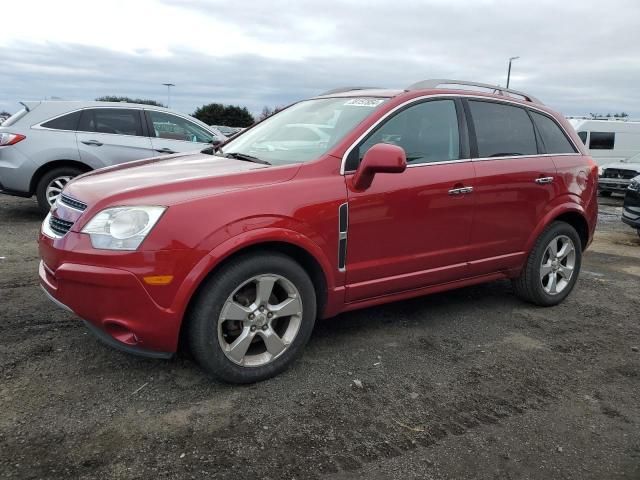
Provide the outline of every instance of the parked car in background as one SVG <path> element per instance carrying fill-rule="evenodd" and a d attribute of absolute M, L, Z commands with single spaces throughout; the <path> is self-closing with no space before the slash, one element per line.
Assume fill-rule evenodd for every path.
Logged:
<path fill-rule="evenodd" d="M 231 137 L 244 130 L 243 128 L 239 127 L 233 127 L 221 125 L 211 125 L 211 126 L 219 131 L 223 134 L 228 137 Z"/>
<path fill-rule="evenodd" d="M 569 117 L 569 121 L 582 141 L 587 147 L 590 154 L 596 163 L 600 166 L 627 160 L 640 152 L 640 121 L 616 119 L 599 119 L 573 118 Z"/>
<path fill-rule="evenodd" d="M 640 174 L 633 179 L 631 181 L 626 191 L 624 200 L 622 217 L 621 218 L 624 223 L 636 229 L 639 237 L 640 235 Z"/>
<path fill-rule="evenodd" d="M 176 352 L 181 338 L 204 369 L 225 381 L 243 383 L 258 381 L 280 373 L 298 357 L 311 334 L 316 318 L 332 317 L 342 312 L 498 279 L 512 279 L 516 296 L 539 306 L 557 305 L 571 293 L 580 272 L 582 253 L 592 241 L 597 219 L 597 167 L 566 120 L 529 95 L 498 87 L 450 80 L 423 81 L 400 90 L 343 88 L 289 106 L 216 149 L 170 156 L 89 173 L 69 183 L 43 223 L 39 241 L 41 286 L 55 303 L 76 313 L 97 336 L 117 349 L 163 359 Z M 300 125 L 315 125 L 321 121 L 328 139 L 300 142 Z"/>
<path fill-rule="evenodd" d="M 625 194 L 633 178 L 640 175 L 640 153 L 628 159 L 615 163 L 607 164 L 599 167 L 599 171 L 598 190 L 602 196 L 610 196 L 613 192 Z"/>
<path fill-rule="evenodd" d="M 73 178 L 88 171 L 121 163 L 160 155 L 200 150 L 207 146 L 224 142 L 226 138 L 193 117 L 160 107 L 125 103 L 97 102 L 36 101 L 22 103 L 24 108 L 8 119 L 0 128 L 0 193 L 26 197 L 36 195 L 39 207 L 43 212 L 47 212 L 57 199 L 65 185 Z"/>

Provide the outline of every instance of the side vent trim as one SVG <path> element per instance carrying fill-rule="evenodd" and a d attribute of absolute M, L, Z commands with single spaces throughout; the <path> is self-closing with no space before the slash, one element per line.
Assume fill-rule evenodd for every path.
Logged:
<path fill-rule="evenodd" d="M 338 271 L 345 272 L 346 262 L 347 236 L 348 232 L 348 203 L 340 204 L 339 211 L 339 224 L 338 247 Z"/>

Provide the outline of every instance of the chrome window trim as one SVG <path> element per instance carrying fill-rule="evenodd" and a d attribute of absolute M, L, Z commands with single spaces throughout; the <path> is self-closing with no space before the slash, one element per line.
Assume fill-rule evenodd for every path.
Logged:
<path fill-rule="evenodd" d="M 147 108 L 143 106 L 120 106 L 107 106 L 102 105 L 98 106 L 87 106 L 68 111 L 49 118 L 31 126 L 31 129 L 56 132 L 61 132 L 82 133 L 131 137 L 150 138 L 161 138 L 148 135 L 144 136 L 121 134 L 117 134 L 98 132 L 93 132 L 81 130 L 66 130 L 50 128 L 42 126 L 42 124 L 76 112 L 92 109 L 119 109 L 140 110 L 144 111 L 146 110 L 173 115 L 195 124 L 209 132 L 214 138 L 220 138 L 203 123 L 201 124 L 197 123 L 192 119 L 179 113 L 169 112 L 155 108 Z M 191 142 L 180 140 L 173 140 L 187 143 L 206 145 L 200 142 Z M 165 140 L 171 140 L 173 139 L 162 139 Z"/>
<path fill-rule="evenodd" d="M 414 167 L 445 164 L 450 163 L 456 163 L 468 161 L 479 161 L 509 159 L 524 157 L 530 158 L 535 157 L 582 155 L 579 149 L 564 127 L 544 110 L 533 105 L 524 105 L 519 102 L 501 98 L 497 98 L 475 95 L 433 94 L 413 98 L 402 103 L 386 113 L 380 118 L 352 143 L 342 156 L 340 171 L 341 176 L 356 171 L 354 170 L 345 171 L 345 167 L 347 159 L 351 152 L 361 141 L 390 116 L 399 110 L 413 103 L 419 103 L 424 100 L 435 98 L 452 99 L 478 99 L 491 102 L 507 104 L 526 109 L 528 108 L 536 111 L 548 117 L 561 129 L 576 151 L 573 153 L 551 154 L 542 154 L 515 156 L 493 157 L 478 157 L 466 159 L 451 160 L 439 162 L 433 162 L 410 165 L 406 167 Z"/>

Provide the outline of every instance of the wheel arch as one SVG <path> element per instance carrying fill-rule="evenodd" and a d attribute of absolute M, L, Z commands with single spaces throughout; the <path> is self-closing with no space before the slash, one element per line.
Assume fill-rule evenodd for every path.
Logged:
<path fill-rule="evenodd" d="M 33 174 L 30 182 L 29 193 L 33 195 L 40 180 L 45 174 L 53 169 L 63 167 L 72 167 L 80 169 L 84 173 L 85 173 L 94 169 L 92 167 L 80 161 L 74 160 L 61 159 L 48 162 L 40 166 Z"/>
<path fill-rule="evenodd" d="M 536 229 L 532 232 L 527 243 L 525 252 L 530 252 L 537 239 L 547 227 L 556 221 L 562 221 L 569 224 L 576 229 L 581 241 L 582 250 L 586 249 L 590 240 L 590 232 L 589 225 L 586 214 L 578 205 L 572 204 L 564 204 L 558 206 L 549 212 L 538 225 Z"/>

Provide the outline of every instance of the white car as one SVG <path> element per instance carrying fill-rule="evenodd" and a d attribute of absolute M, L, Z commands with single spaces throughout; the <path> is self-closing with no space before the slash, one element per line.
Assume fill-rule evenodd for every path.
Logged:
<path fill-rule="evenodd" d="M 624 194 L 629 186 L 633 178 L 640 175 L 640 152 L 629 159 L 614 163 L 610 163 L 599 167 L 599 172 L 598 189 L 601 196 L 609 196 L 615 192 Z"/>

